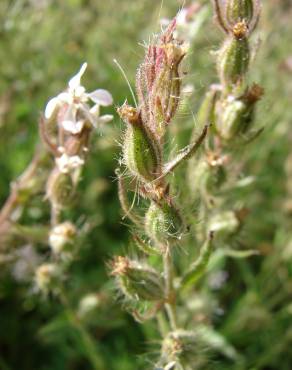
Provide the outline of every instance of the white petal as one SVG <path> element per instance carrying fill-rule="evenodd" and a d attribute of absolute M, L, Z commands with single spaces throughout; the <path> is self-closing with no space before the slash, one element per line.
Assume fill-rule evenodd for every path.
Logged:
<path fill-rule="evenodd" d="M 99 104 L 96 104 L 90 108 L 90 112 L 93 116 L 98 117 L 99 117 L 100 112 L 100 108 Z"/>
<path fill-rule="evenodd" d="M 80 107 L 85 118 L 95 127 L 96 127 L 97 118 L 93 113 L 92 115 L 91 110 L 89 106 L 85 103 L 83 103 Z"/>
<path fill-rule="evenodd" d="M 98 89 L 88 94 L 88 96 L 93 102 L 102 106 L 108 106 L 113 104 L 113 100 L 112 95 L 106 90 L 102 89 Z"/>
<path fill-rule="evenodd" d="M 75 90 L 74 88 L 74 96 L 80 98 L 81 98 L 86 101 L 87 99 L 87 95 L 85 93 L 86 89 L 81 85 L 79 86 L 77 86 Z"/>
<path fill-rule="evenodd" d="M 56 111 L 60 103 L 60 102 L 58 98 L 59 97 L 55 97 L 50 100 L 49 101 L 46 106 L 44 114 L 46 119 L 48 119 L 52 118 L 52 117 Z"/>
<path fill-rule="evenodd" d="M 98 122 L 102 124 L 107 123 L 113 120 L 113 115 L 104 115 L 100 117 L 99 116 Z"/>
<path fill-rule="evenodd" d="M 73 133 L 71 134 L 76 134 L 80 132 L 76 126 L 76 122 L 67 120 L 63 121 L 62 122 L 62 127 L 68 132 Z"/>
<path fill-rule="evenodd" d="M 72 95 L 70 93 L 66 92 L 61 92 L 63 93 L 60 93 L 57 97 L 59 101 L 64 103 L 71 104 L 72 104 Z"/>
<path fill-rule="evenodd" d="M 68 85 L 70 89 L 76 89 L 79 85 L 80 87 L 81 78 L 83 75 L 87 67 L 87 63 L 83 63 L 78 73 L 70 79 Z"/>
<path fill-rule="evenodd" d="M 77 132 L 75 133 L 80 133 L 82 130 L 84 126 L 85 122 L 80 120 L 75 123 L 75 127 Z"/>
<path fill-rule="evenodd" d="M 76 115 L 77 111 L 75 105 L 69 105 L 61 119 L 61 124 L 62 126 L 65 130 L 74 134 L 77 133 L 76 130 L 75 123 L 76 125 Z"/>
<path fill-rule="evenodd" d="M 78 121 L 78 122 L 66 120 L 67 121 L 62 121 L 62 125 L 65 131 L 69 132 L 74 135 L 79 134 L 82 130 L 84 126 L 84 122 L 82 121 Z"/>
<path fill-rule="evenodd" d="M 56 158 L 56 163 L 59 169 L 62 173 L 67 173 L 71 171 L 69 170 L 75 169 L 83 165 L 85 161 L 78 156 L 77 155 L 73 156 L 68 156 L 68 155 L 64 153 L 61 157 Z"/>
<path fill-rule="evenodd" d="M 187 9 L 183 8 L 177 15 L 176 19 L 177 23 L 177 25 L 180 25 L 181 26 L 186 24 L 187 20 Z"/>

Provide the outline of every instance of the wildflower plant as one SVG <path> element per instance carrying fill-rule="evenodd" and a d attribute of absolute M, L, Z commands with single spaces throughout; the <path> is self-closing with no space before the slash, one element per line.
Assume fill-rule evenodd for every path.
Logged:
<path fill-rule="evenodd" d="M 126 102 L 118 109 L 118 113 L 126 125 L 123 143 L 123 150 L 121 162 L 125 169 L 118 169 L 117 174 L 119 185 L 119 196 L 124 213 L 135 225 L 133 236 L 135 244 L 142 253 L 142 259 L 133 259 L 127 256 L 119 256 L 114 258 L 111 264 L 111 274 L 115 276 L 119 287 L 125 296 L 129 300 L 128 305 L 136 319 L 140 321 L 159 315 L 159 311 L 166 309 L 170 330 L 176 331 L 179 327 L 176 311 L 177 289 L 174 285 L 173 256 L 173 251 L 182 241 L 187 229 L 186 224 L 181 211 L 176 203 L 167 177 L 182 163 L 196 153 L 206 136 L 208 129 L 207 123 L 193 142 L 182 150 L 172 159 L 165 161 L 165 138 L 168 126 L 172 123 L 180 102 L 182 76 L 180 66 L 186 53 L 184 45 L 176 40 L 173 35 L 176 25 L 175 19 L 160 36 L 156 36 L 147 48 L 145 58 L 138 69 L 136 79 L 136 87 L 138 102 L 136 107 L 132 107 Z M 188 281 L 194 274 L 198 274 L 205 262 L 204 257 L 199 264 L 192 266 L 185 276 L 181 279 L 179 286 L 184 285 L 184 280 Z M 142 198 L 147 208 L 144 213 L 136 209 L 135 196 Z M 206 237 L 206 243 L 207 255 L 211 249 L 213 235 L 211 231 Z M 139 302 L 148 302 L 152 303 L 146 313 L 143 306 L 139 307 Z M 152 256 L 156 256 L 157 266 L 152 266 L 149 262 Z M 134 199 L 130 202 L 127 191 L 135 192 Z"/>
<path fill-rule="evenodd" d="M 84 166 L 90 152 L 90 143 L 94 130 L 112 120 L 112 115 L 100 115 L 100 108 L 112 105 L 113 101 L 111 94 L 107 90 L 101 89 L 88 93 L 81 83 L 81 79 L 87 67 L 87 63 L 84 63 L 77 74 L 70 79 L 66 90 L 49 100 L 40 119 L 39 130 L 43 145 L 37 148 L 36 154 L 30 165 L 12 188 L 12 191 L 0 213 L 0 228 L 2 232 L 1 247 L 16 245 L 14 238 L 18 236 L 20 244 L 30 243 L 35 250 L 29 252 L 32 256 L 40 243 L 49 250 L 45 257 L 37 252 L 37 257 L 29 272 L 30 283 L 33 287 L 32 291 L 45 299 L 53 295 L 63 304 L 64 310 L 68 316 L 69 326 L 74 327 L 79 333 L 88 359 L 94 369 L 100 369 L 102 365 L 102 356 L 98 356 L 96 347 L 89 334 L 83 326 L 82 320 L 78 317 L 79 313 L 72 308 L 66 290 L 70 265 L 78 255 L 78 250 L 85 231 L 78 228 L 73 221 L 68 219 L 67 210 L 74 207 L 74 199 Z M 50 219 L 43 225 L 22 225 L 18 222 L 22 211 L 39 192 L 43 195 L 43 202 L 48 202 L 50 206 Z"/>
<path fill-rule="evenodd" d="M 206 360 L 205 349 L 211 347 L 235 358 L 235 352 L 219 334 L 195 322 L 191 325 L 184 324 L 188 297 L 185 293 L 202 277 L 214 252 L 214 241 L 234 234 L 239 228 L 244 216 L 244 210 L 227 210 L 221 207 L 224 200 L 217 200 L 210 189 L 222 187 L 228 177 L 227 166 L 231 161 L 230 149 L 236 144 L 244 146 L 258 135 L 262 130 L 254 132 L 252 127 L 256 102 L 261 98 L 263 91 L 259 85 L 248 86 L 247 77 L 250 64 L 250 51 L 249 38 L 258 23 L 260 8 L 259 1 L 217 1 L 213 3 L 218 24 L 227 35 L 224 44 L 219 52 L 217 65 L 220 84 L 212 85 L 198 113 L 198 122 L 189 145 L 179 151 L 175 157 L 168 159 L 168 127 L 174 123 L 182 97 L 182 64 L 188 49 L 181 39 L 175 39 L 177 22 L 175 18 L 160 35 L 154 37 L 146 48 L 145 56 L 137 71 L 135 108 L 126 102 L 117 110 L 125 125 L 120 166 L 116 171 L 118 182 L 120 201 L 124 214 L 132 223 L 133 244 L 138 248 L 134 256 L 116 256 L 111 263 L 111 274 L 116 277 L 117 285 L 125 299 L 125 305 L 138 321 L 156 318 L 162 335 L 161 354 L 156 366 L 160 369 L 197 369 L 204 365 Z M 188 208 L 178 201 L 178 189 L 172 181 L 176 176 L 176 169 L 189 159 L 188 174 L 191 189 L 190 200 L 196 199 L 200 202 L 199 211 L 201 222 L 196 228 L 196 235 L 190 235 L 189 219 L 194 223 L 194 216 L 188 217 Z M 201 245 L 197 258 L 176 270 L 179 249 L 184 248 L 189 241 Z M 238 252 L 237 256 L 249 256 L 253 251 Z M 180 179 L 181 191 L 187 184 L 186 180 Z M 233 181 L 237 175 L 232 174 Z"/>
<path fill-rule="evenodd" d="M 212 123 L 212 131 L 205 143 L 204 152 L 200 158 L 189 163 L 188 175 L 189 179 L 189 186 L 194 197 L 200 197 L 202 202 L 200 208 L 201 216 L 218 235 L 225 234 L 225 236 L 235 234 L 240 230 L 248 210 L 242 206 L 230 210 L 230 197 L 236 189 L 246 187 L 253 181 L 251 177 L 243 178 L 242 171 L 244 164 L 240 157 L 243 150 L 262 133 L 264 127 L 254 128 L 256 104 L 263 96 L 263 88 L 256 83 L 249 84 L 249 73 L 253 51 L 250 38 L 258 23 L 260 11 L 260 3 L 256 1 L 214 1 L 215 16 L 219 27 L 226 33 L 226 38 L 220 50 L 216 53 L 219 84 L 211 85 L 203 100 L 198 112 L 198 126 L 202 125 L 207 121 Z"/>

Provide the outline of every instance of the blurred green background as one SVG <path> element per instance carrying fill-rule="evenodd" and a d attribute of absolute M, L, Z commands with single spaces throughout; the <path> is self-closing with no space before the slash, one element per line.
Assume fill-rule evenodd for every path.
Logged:
<path fill-rule="evenodd" d="M 252 78 L 265 87 L 265 96 L 260 105 L 257 116 L 258 126 L 265 126 L 265 132 L 243 154 L 247 164 L 245 170 L 256 179 L 244 194 L 244 199 L 251 211 L 243 236 L 245 244 L 260 251 L 260 257 L 244 260 L 225 260 L 224 269 L 228 275 L 226 283 L 219 290 L 210 289 L 209 296 L 218 302 L 222 312 L 214 320 L 214 325 L 244 357 L 244 366 L 219 357 L 210 365 L 210 369 L 288 370 L 292 369 L 292 166 L 291 161 L 292 87 L 292 3 L 288 0 L 264 0 L 263 11 L 258 33 L 261 39 L 259 52 L 251 70 Z M 78 310 L 80 299 L 90 293 L 98 294 L 99 304 L 95 312 L 86 318 L 85 323 L 93 339 L 94 348 L 90 349 L 85 335 L 71 316 L 71 311 L 54 298 L 42 299 L 32 291 L 31 279 L 20 273 L 19 261 L 7 262 L 7 251 L 0 253 L 0 370 L 32 370 L 91 369 L 91 349 L 100 360 L 100 369 L 126 370 L 151 368 L 151 363 L 144 354 L 153 351 L 153 338 L 159 338 L 152 322 L 141 327 L 120 306 L 119 298 L 111 300 L 116 294 L 109 280 L 106 264 L 113 254 L 124 253 L 129 239 L 129 231 L 121 219 L 114 172 L 117 162 L 122 124 L 115 114 L 115 120 L 95 134 L 92 141 L 92 149 L 79 189 L 78 201 L 69 215 L 79 225 L 89 225 L 77 259 L 70 268 L 66 285 L 72 308 Z M 38 138 L 38 119 L 48 99 L 64 89 L 69 78 L 76 73 L 83 62 L 87 60 L 89 67 L 82 81 L 89 91 L 99 88 L 106 88 L 112 93 L 116 107 L 132 97 L 121 73 L 113 62 L 116 57 L 133 85 L 137 66 L 143 56 L 143 47 L 138 44 L 160 29 L 159 19 L 165 17 L 172 18 L 185 1 L 168 0 L 163 3 L 156 0 L 62 0 L 0 0 L 0 205 L 4 202 L 9 193 L 9 185 L 25 168 L 33 155 Z M 187 61 L 187 68 L 190 72 L 186 80 L 195 86 L 195 95 L 192 109 L 194 113 L 209 84 L 217 81 L 214 59 L 210 52 L 217 50 L 223 37 L 214 25 L 210 3 L 201 1 L 209 8 L 205 22 L 192 45 L 192 52 Z M 41 196 L 33 201 L 25 217 L 33 223 L 43 222 L 49 214 Z M 191 131 L 192 117 L 190 112 L 182 131 L 182 138 Z M 36 257 L 22 247 L 22 251 L 30 262 Z M 44 258 L 48 255 L 48 251 L 39 246 L 38 254 Z M 208 289 L 207 282 L 202 284 L 202 289 Z"/>

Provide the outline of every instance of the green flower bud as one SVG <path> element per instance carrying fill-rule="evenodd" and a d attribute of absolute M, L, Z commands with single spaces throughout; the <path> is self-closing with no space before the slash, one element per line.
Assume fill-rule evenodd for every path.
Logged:
<path fill-rule="evenodd" d="M 229 23 L 232 24 L 245 20 L 247 24 L 253 19 L 254 9 L 254 0 L 227 0 L 226 9 L 226 17 Z"/>
<path fill-rule="evenodd" d="M 218 118 L 216 122 L 216 128 L 220 135 L 223 139 L 228 140 L 233 139 L 240 130 L 242 125 L 244 125 L 247 111 L 247 107 L 245 103 L 239 100 L 234 100 L 229 102 L 227 101 L 221 102 L 218 111 Z"/>
<path fill-rule="evenodd" d="M 131 260 L 126 257 L 118 256 L 112 261 L 112 275 L 117 276 L 118 285 L 122 292 L 128 297 L 135 300 L 156 301 L 163 300 L 164 297 L 163 280 L 158 272 L 149 266 L 134 260 Z"/>
<path fill-rule="evenodd" d="M 168 28 L 158 37 L 154 37 L 153 43 L 147 48 L 145 58 L 139 67 L 136 78 L 136 85 L 139 104 L 141 110 L 141 114 L 143 122 L 159 139 L 163 137 L 167 126 L 173 118 L 178 108 L 180 98 L 181 80 L 181 76 L 179 70 L 179 66 L 186 53 L 185 48 L 174 39 L 173 35 L 176 25 L 175 20 L 170 23 Z"/>
<path fill-rule="evenodd" d="M 125 103 L 118 111 L 122 119 L 128 122 L 123 145 L 123 158 L 127 167 L 133 175 L 143 182 L 148 182 L 153 180 L 159 176 L 161 170 L 160 157 L 161 159 L 160 148 L 158 142 L 150 132 L 146 130 L 142 123 L 136 110 Z"/>
<path fill-rule="evenodd" d="M 165 245 L 176 241 L 180 239 L 184 230 L 183 222 L 176 208 L 171 204 L 165 201 L 158 203 L 152 202 L 145 216 L 145 228 L 146 232 L 150 238 L 156 242 L 161 245 Z"/>
<path fill-rule="evenodd" d="M 74 192 L 73 193 L 74 187 L 73 182 L 70 174 L 60 172 L 56 167 L 52 172 L 48 180 L 47 185 L 47 196 L 50 200 L 54 207 L 58 208 L 62 208 L 67 206 L 71 203 L 73 198 Z"/>
<path fill-rule="evenodd" d="M 203 346 L 198 339 L 197 335 L 193 332 L 179 329 L 175 331 L 170 333 L 163 341 L 162 346 L 162 362 L 167 363 L 174 361 L 180 364 L 184 368 L 185 366 L 189 367 L 193 369 L 198 368 L 205 362 L 205 358 L 201 355 L 204 351 Z"/>
<path fill-rule="evenodd" d="M 223 88 L 225 93 L 233 92 L 234 93 L 241 94 L 244 87 L 244 79 L 248 69 L 250 57 L 249 46 L 248 41 L 245 37 L 241 39 L 232 36 L 227 38 L 218 56 L 218 64 L 217 62 L 218 71 Z"/>
<path fill-rule="evenodd" d="M 226 173 L 224 165 L 224 160 L 221 158 L 215 158 L 212 160 L 208 158 L 201 158 L 198 160 L 190 162 L 190 165 L 188 169 L 188 177 L 189 185 L 191 192 L 190 196 L 192 200 L 194 200 L 200 197 L 209 193 L 213 193 L 220 188 L 226 179 Z"/>

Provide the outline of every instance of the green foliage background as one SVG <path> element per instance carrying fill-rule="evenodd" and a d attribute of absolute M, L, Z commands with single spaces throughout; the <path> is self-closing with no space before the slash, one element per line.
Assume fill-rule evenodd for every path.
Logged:
<path fill-rule="evenodd" d="M 292 365 L 292 267 L 291 205 L 289 210 L 292 182 L 285 171 L 285 164 L 291 150 L 292 92 L 292 66 L 288 67 L 287 58 L 292 56 L 292 6 L 289 0 L 264 1 L 259 31 L 262 41 L 256 60 L 252 68 L 252 78 L 265 87 L 265 96 L 258 109 L 257 124 L 265 127 L 264 133 L 242 154 L 247 161 L 246 172 L 256 177 L 254 183 L 240 195 L 251 211 L 242 236 L 245 245 L 260 251 L 260 256 L 244 260 L 225 259 L 223 267 L 230 276 L 221 290 L 208 292 L 212 298 L 219 302 L 224 314 L 213 319 L 215 326 L 244 357 L 244 365 L 236 365 L 220 356 L 210 365 L 210 369 L 290 370 Z M 173 17 L 181 5 L 180 1 L 168 0 L 163 4 L 155 0 L 65 0 L 61 1 L 39 0 L 1 0 L 0 5 L 0 200 L 3 204 L 9 192 L 9 183 L 18 176 L 30 161 L 38 141 L 37 120 L 48 99 L 64 89 L 68 79 L 76 72 L 84 60 L 90 65 L 83 81 L 89 91 L 98 87 L 105 88 L 112 92 L 116 106 L 122 104 L 126 97 L 131 100 L 130 92 L 120 72 L 112 61 L 115 57 L 124 68 L 130 82 L 134 82 L 136 68 L 143 55 L 143 48 L 138 45 L 159 29 L 159 17 Z M 100 368 L 118 370 L 144 369 L 152 365 L 143 354 L 151 352 L 155 346 L 149 339 L 159 338 L 152 323 L 143 326 L 136 324 L 126 312 L 120 309 L 120 302 L 111 300 L 116 294 L 109 280 L 105 264 L 113 254 L 125 252 L 129 238 L 129 232 L 121 220 L 114 172 L 117 162 L 122 124 L 115 114 L 115 120 L 93 137 L 91 155 L 79 188 L 79 195 L 70 217 L 81 224 L 86 220 L 90 227 L 77 259 L 69 270 L 66 289 L 74 310 L 81 297 L 92 292 L 104 292 L 100 307 L 86 324 L 94 340 L 94 349 L 101 362 Z M 86 341 L 67 309 L 55 299 L 43 300 L 31 293 L 31 281 L 15 281 L 11 271 L 13 267 L 0 259 L 0 370 L 34 370 L 91 369 Z M 216 82 L 216 71 L 210 51 L 216 50 L 223 39 L 214 25 L 210 6 L 209 16 L 192 47 L 192 53 L 187 60 L 189 75 L 186 79 L 195 85 L 195 99 L 191 109 L 195 112 L 209 83 Z M 40 197 L 32 209 L 44 208 L 42 212 L 27 213 L 27 220 L 36 223 L 46 219 L 48 210 Z M 178 122 L 180 128 L 177 132 L 182 143 L 192 129 L 192 116 L 190 111 L 187 119 Z M 47 251 L 39 247 L 41 254 L 46 255 Z M 202 282 L 202 289 L 208 289 L 208 285 Z"/>

